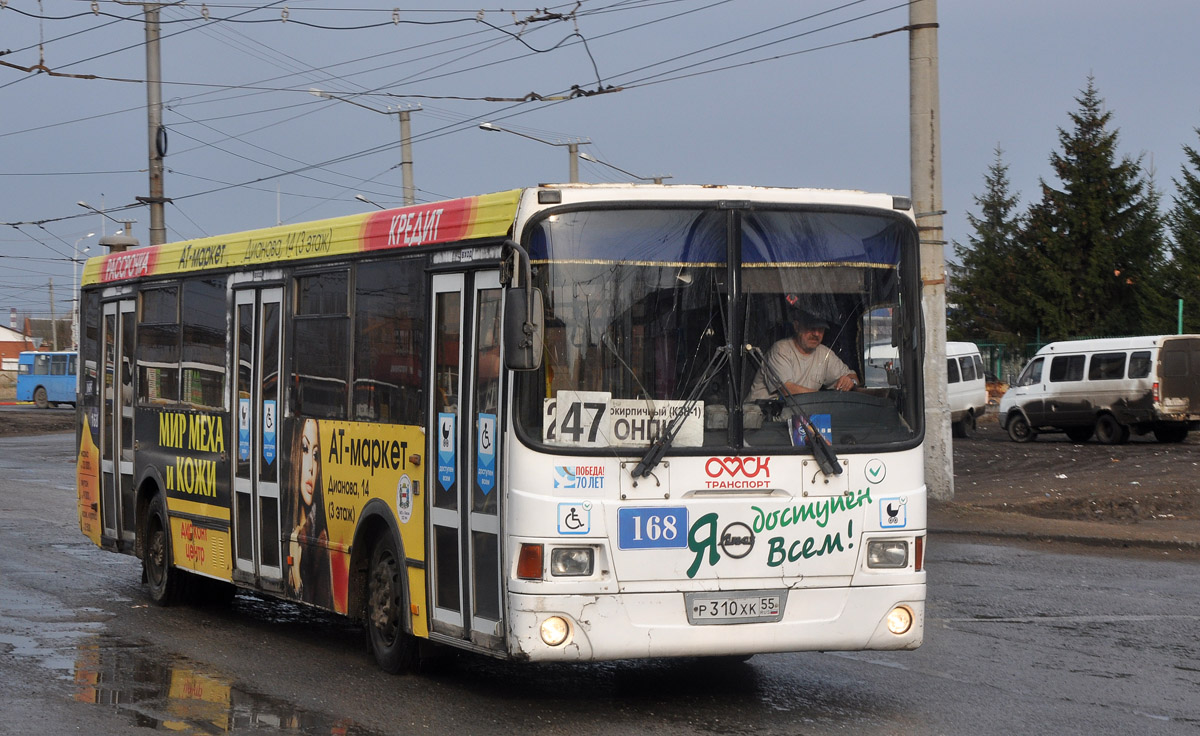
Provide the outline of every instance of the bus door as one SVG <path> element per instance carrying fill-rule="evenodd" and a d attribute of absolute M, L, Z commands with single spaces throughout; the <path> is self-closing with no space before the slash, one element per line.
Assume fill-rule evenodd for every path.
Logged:
<path fill-rule="evenodd" d="M 136 302 L 130 298 L 106 303 L 103 308 L 104 379 L 102 384 L 101 441 L 101 517 L 104 536 L 123 542 L 134 542 L 136 533 L 136 500 L 133 485 L 134 419 L 134 376 L 136 371 L 134 353 Z"/>
<path fill-rule="evenodd" d="M 431 401 L 428 462 L 429 532 L 432 565 L 431 584 L 432 629 L 436 633 L 472 642 L 475 646 L 499 651 L 504 647 L 501 570 L 499 432 L 501 290 L 497 271 L 433 276 L 432 300 Z"/>
<path fill-rule="evenodd" d="M 236 418 L 237 453 L 234 465 L 234 493 L 233 524 L 236 572 L 241 580 L 253 578 L 256 583 L 277 588 L 282 581 L 280 520 L 281 435 L 277 429 L 281 418 L 280 387 L 282 288 L 242 288 L 235 292 L 234 394 L 232 404 Z"/>

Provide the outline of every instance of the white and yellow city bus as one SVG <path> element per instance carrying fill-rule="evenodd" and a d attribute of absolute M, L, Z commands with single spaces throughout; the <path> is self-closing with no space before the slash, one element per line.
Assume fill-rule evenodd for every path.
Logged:
<path fill-rule="evenodd" d="M 421 639 L 515 660 L 581 661 L 664 656 L 746 656 L 761 652 L 916 648 L 922 642 L 925 595 L 922 358 L 917 232 L 907 198 L 857 192 L 749 187 L 573 184 L 544 186 L 112 253 L 88 260 L 83 279 L 78 458 L 79 517 L 82 530 L 96 545 L 142 558 L 151 598 L 160 603 L 246 588 L 327 609 L 364 622 L 378 663 L 391 672 L 409 664 Z M 844 362 L 854 390 L 790 393 L 763 355 L 792 338 L 797 307 L 825 322 L 822 350 Z M 867 350 L 884 343 L 895 348 L 886 367 L 867 370 Z M 755 380 L 766 381 L 766 396 L 752 395 Z"/>

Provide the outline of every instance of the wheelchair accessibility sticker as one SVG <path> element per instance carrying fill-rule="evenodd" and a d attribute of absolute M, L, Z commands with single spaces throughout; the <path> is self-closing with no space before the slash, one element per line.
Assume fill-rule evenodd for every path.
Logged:
<path fill-rule="evenodd" d="M 591 521 L 590 515 L 591 509 L 591 503 L 586 501 L 578 502 L 559 503 L 558 508 L 558 532 L 562 535 L 585 535 L 590 533 Z"/>
<path fill-rule="evenodd" d="M 893 497 L 891 498 L 883 498 L 879 499 L 880 519 L 881 528 L 903 528 L 907 526 L 906 511 L 907 497 Z"/>

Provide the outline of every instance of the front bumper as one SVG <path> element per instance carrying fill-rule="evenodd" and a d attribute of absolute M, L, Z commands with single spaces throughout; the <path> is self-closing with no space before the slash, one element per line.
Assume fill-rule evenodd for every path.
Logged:
<path fill-rule="evenodd" d="M 788 593 L 782 621 L 700 626 L 689 624 L 683 592 L 545 596 L 510 594 L 509 649 L 513 658 L 536 661 L 587 661 L 631 658 L 732 655 L 814 650 L 915 649 L 923 643 L 925 586 L 907 585 L 793 589 Z M 539 634 L 541 622 L 554 614 L 568 620 L 571 632 L 565 643 L 553 648 L 545 644 Z M 886 616 L 897 604 L 907 607 L 913 615 L 912 627 L 904 635 L 894 635 L 887 630 Z"/>

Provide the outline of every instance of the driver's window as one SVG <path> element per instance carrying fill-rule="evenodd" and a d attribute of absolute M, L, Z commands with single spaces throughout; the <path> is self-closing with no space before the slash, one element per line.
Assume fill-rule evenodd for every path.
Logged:
<path fill-rule="evenodd" d="M 1029 364 L 1018 381 L 1018 386 L 1027 386 L 1037 384 L 1041 382 L 1043 363 L 1043 358 L 1038 358 Z"/>

